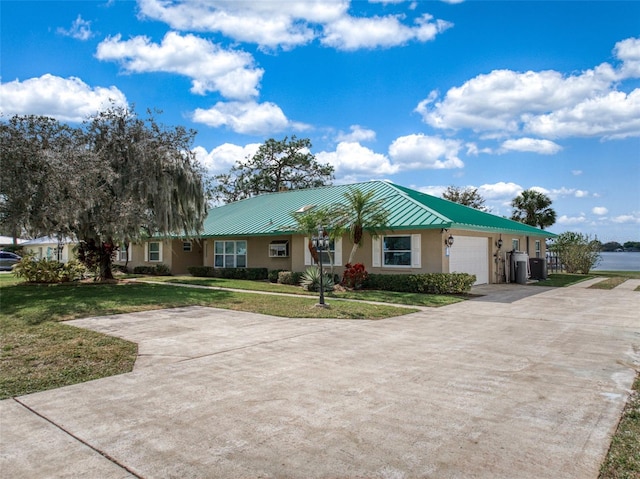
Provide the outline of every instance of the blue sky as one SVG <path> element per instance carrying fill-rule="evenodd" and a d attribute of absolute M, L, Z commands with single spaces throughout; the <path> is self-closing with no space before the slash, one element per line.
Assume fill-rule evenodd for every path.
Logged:
<path fill-rule="evenodd" d="M 494 214 L 510 216 L 510 201 L 524 189 L 535 188 L 551 197 L 559 219 L 550 230 L 557 233 L 569 230 L 595 235 L 602 241 L 640 240 L 640 2 L 630 1 L 344 1 L 170 1 L 166 0 L 110 1 L 1 1 L 0 6 L 1 38 L 0 109 L 4 118 L 16 114 L 43 114 L 74 124 L 112 100 L 119 104 L 134 104 L 138 114 L 149 108 L 162 109 L 161 121 L 198 130 L 194 147 L 199 158 L 213 174 L 226 172 L 237 161 L 253 153 L 265 138 L 310 137 L 317 160 L 334 164 L 337 184 L 382 178 L 438 196 L 448 185 L 477 187 Z"/>

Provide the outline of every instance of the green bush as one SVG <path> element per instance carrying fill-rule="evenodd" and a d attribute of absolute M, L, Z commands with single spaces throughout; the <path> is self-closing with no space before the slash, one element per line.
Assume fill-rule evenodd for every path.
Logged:
<path fill-rule="evenodd" d="M 280 269 L 276 269 L 272 270 L 268 270 L 268 279 L 271 283 L 275 283 L 279 282 L 279 273 L 286 270 Z"/>
<path fill-rule="evenodd" d="M 308 291 L 314 291 L 318 292 L 320 289 L 320 269 L 317 267 L 310 267 L 301 275 L 300 283 L 303 288 Z M 333 278 L 326 272 L 322 274 L 323 287 L 324 291 L 334 291 L 334 283 Z"/>
<path fill-rule="evenodd" d="M 280 284 L 295 285 L 299 285 L 302 279 L 303 273 L 297 272 L 285 271 L 281 271 L 278 275 L 278 283 Z"/>
<path fill-rule="evenodd" d="M 551 251 L 557 253 L 560 257 L 560 259 L 565 268 L 567 273 L 578 273 L 587 274 L 600 262 L 600 253 L 602 245 L 597 239 L 592 239 L 589 235 L 573 232 L 566 232 L 559 235 L 554 241 L 550 248 Z"/>
<path fill-rule="evenodd" d="M 228 279 L 257 280 L 265 280 L 269 278 L 269 272 L 267 268 L 216 268 L 209 266 L 193 266 L 188 268 L 188 272 L 195 277 L 212 277 Z"/>
<path fill-rule="evenodd" d="M 170 268 L 166 264 L 160 263 L 154 266 L 145 265 L 141 266 L 137 266 L 133 268 L 133 273 L 136 274 L 150 275 L 163 276 L 170 276 L 171 274 Z"/>
<path fill-rule="evenodd" d="M 413 274 L 409 275 L 391 274 L 387 275 L 383 274 L 369 274 L 367 279 L 364 284 L 364 288 L 400 292 L 422 293 L 433 294 L 461 294 L 468 293 L 476 280 L 476 276 L 465 273 L 427 273 L 425 274 Z"/>
<path fill-rule="evenodd" d="M 66 263 L 62 263 L 55 260 L 44 259 L 36 260 L 33 254 L 27 254 L 14 266 L 13 271 L 17 277 L 23 279 L 28 282 L 41 283 L 58 283 L 74 281 L 84 278 L 87 269 L 77 260 L 71 260 Z"/>

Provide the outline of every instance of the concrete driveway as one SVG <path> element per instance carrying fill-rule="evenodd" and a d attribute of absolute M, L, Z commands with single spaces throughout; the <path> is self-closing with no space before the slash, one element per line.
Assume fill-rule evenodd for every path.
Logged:
<path fill-rule="evenodd" d="M 514 285 L 487 287 L 488 295 L 471 301 L 380 321 L 289 319 L 199 307 L 84 319 L 71 323 L 137 341 L 141 357 L 131 373 L 0 402 L 0 471 L 3 477 L 20 478 L 463 478 L 596 478 L 640 362 L 640 293 L 627 290 L 548 289 Z"/>

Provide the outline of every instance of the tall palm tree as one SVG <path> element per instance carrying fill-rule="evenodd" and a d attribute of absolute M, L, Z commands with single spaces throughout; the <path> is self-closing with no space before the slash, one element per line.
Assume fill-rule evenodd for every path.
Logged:
<path fill-rule="evenodd" d="M 361 246 L 365 230 L 369 231 L 373 236 L 377 236 L 379 232 L 387 228 L 389 213 L 382 205 L 382 200 L 373 200 L 374 192 L 370 191 L 365 194 L 361 189 L 356 188 L 348 190 L 344 195 L 347 203 L 338 205 L 335 210 L 335 215 L 339 218 L 339 222 L 349 231 L 349 236 L 353 246 L 349 258 L 348 263 L 353 264 L 357 250 Z"/>
<path fill-rule="evenodd" d="M 550 198 L 544 194 L 533 190 L 525 190 L 518 196 L 512 200 L 511 205 L 514 209 L 511 219 L 525 224 L 543 229 L 554 224 L 556 220 L 556 212 L 551 207 L 552 202 Z"/>

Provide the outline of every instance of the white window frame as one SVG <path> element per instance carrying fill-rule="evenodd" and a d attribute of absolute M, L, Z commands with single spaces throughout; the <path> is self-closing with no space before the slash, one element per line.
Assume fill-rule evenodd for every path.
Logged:
<path fill-rule="evenodd" d="M 185 252 L 192 252 L 193 250 L 191 241 L 183 241 L 182 244 L 182 251 Z"/>
<path fill-rule="evenodd" d="M 162 262 L 163 250 L 163 245 L 161 241 L 150 241 L 145 243 L 145 260 L 148 262 Z M 150 244 L 158 244 L 158 251 L 150 251 Z M 151 259 L 150 255 L 153 253 L 158 253 L 158 259 Z"/>
<path fill-rule="evenodd" d="M 421 268 L 421 234 L 398 234 L 394 235 L 383 235 L 372 238 L 372 266 L 393 269 L 412 269 Z M 390 237 L 410 237 L 411 250 L 409 250 L 411 258 L 409 265 L 390 265 L 384 264 L 384 239 Z"/>
<path fill-rule="evenodd" d="M 244 268 L 248 267 L 248 242 L 245 240 L 221 240 L 219 241 L 214 241 L 214 250 L 213 254 L 214 258 L 214 268 Z M 244 243 L 244 254 L 238 254 L 238 243 Z M 244 256 L 244 265 L 238 266 L 238 257 Z M 228 257 L 233 256 L 233 266 L 228 266 L 227 263 Z M 222 244 L 222 253 L 218 253 L 216 250 L 216 245 Z M 233 252 L 227 252 L 227 244 L 233 244 Z M 222 257 L 222 266 L 218 265 L 216 261 L 217 257 Z"/>
<path fill-rule="evenodd" d="M 332 253 L 333 261 L 333 266 L 343 266 L 342 243 L 342 237 L 332 240 L 333 245 L 333 249 L 328 250 Z M 309 237 L 304 237 L 304 262 L 305 266 L 310 266 L 315 264 L 312 257 L 308 247 Z M 323 266 L 332 266 L 328 260 L 329 259 L 327 251 L 323 251 Z M 327 261 L 324 261 L 326 257 Z"/>
<path fill-rule="evenodd" d="M 540 258 L 541 256 L 541 240 L 535 240 L 535 252 L 536 258 Z"/>
<path fill-rule="evenodd" d="M 131 261 L 132 257 L 132 246 L 130 243 L 127 248 L 126 245 L 120 245 L 120 247 L 118 251 L 118 261 L 123 262 Z"/>
<path fill-rule="evenodd" d="M 282 258 L 290 256 L 290 251 L 289 240 L 272 240 L 269 245 L 269 257 L 273 258 L 277 258 L 281 257 Z"/>
<path fill-rule="evenodd" d="M 520 240 L 516 238 L 512 238 L 512 251 L 520 251 Z"/>

